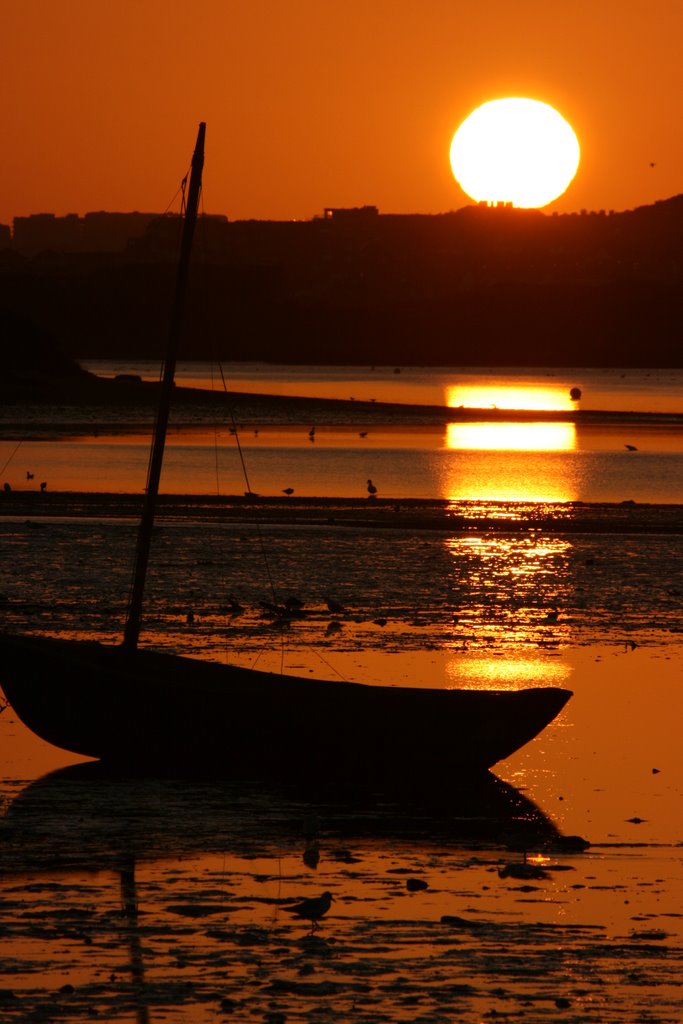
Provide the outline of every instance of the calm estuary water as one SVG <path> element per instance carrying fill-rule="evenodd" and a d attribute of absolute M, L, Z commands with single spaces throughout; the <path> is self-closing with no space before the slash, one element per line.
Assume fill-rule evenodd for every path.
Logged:
<path fill-rule="evenodd" d="M 592 371 L 537 372 L 389 369 L 310 368 L 228 365 L 223 369 L 229 389 L 250 392 L 449 406 L 482 409 L 482 420 L 444 425 L 392 421 L 391 415 L 355 416 L 353 402 L 313 423 L 289 424 L 276 415 L 238 423 L 217 422 L 215 412 L 199 409 L 176 421 L 169 442 L 161 489 L 167 493 L 279 495 L 287 487 L 300 497 L 365 497 L 367 479 L 372 479 L 381 497 L 479 501 L 683 502 L 683 374 L 679 371 Z M 141 493 L 145 486 L 150 415 L 117 412 L 115 422 L 100 410 L 53 410 L 53 435 L 48 439 L 34 427 L 32 410 L 26 413 L 23 430 L 15 425 L 0 444 L 3 479 L 14 488 L 36 487 L 43 480 L 53 490 Z M 508 409 L 561 411 L 577 408 L 623 414 L 617 421 L 591 423 L 486 421 L 485 411 Z M 178 384 L 217 388 L 217 370 L 201 364 L 185 364 L 179 368 Z M 89 364 L 105 376 L 126 371 L 154 380 L 159 370 L 149 365 Z M 239 436 L 248 473 L 245 479 L 236 445 Z M 580 400 L 569 397 L 573 386 L 582 391 Z M 643 413 L 659 413 L 656 423 L 648 420 Z"/>

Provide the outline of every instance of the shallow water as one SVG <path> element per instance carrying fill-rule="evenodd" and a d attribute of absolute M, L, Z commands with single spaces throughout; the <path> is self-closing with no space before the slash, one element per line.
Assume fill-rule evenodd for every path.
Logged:
<path fill-rule="evenodd" d="M 162 493 L 242 495 L 245 491 L 274 496 L 291 486 L 299 497 L 364 497 L 368 478 L 373 480 L 381 497 L 457 500 L 616 502 L 626 500 L 659 503 L 683 503 L 683 431 L 657 426 L 577 429 L 569 447 L 534 449 L 533 433 L 544 429 L 544 424 L 524 424 L 526 440 L 517 438 L 515 447 L 508 443 L 511 429 L 517 434 L 520 424 L 468 424 L 468 439 L 454 440 L 455 435 L 438 428 L 417 430 L 364 427 L 361 438 L 358 428 L 317 428 L 315 443 L 310 442 L 307 428 L 261 427 L 243 430 L 240 439 L 248 470 L 245 478 L 234 440 L 226 431 L 178 430 L 170 437 L 161 483 Z M 141 493 L 145 487 L 150 436 L 100 434 L 96 436 L 25 441 L 4 474 L 13 489 L 36 489 L 45 480 L 51 490 Z M 14 447 L 14 442 L 0 442 L 0 455 Z M 624 437 L 639 450 L 625 450 Z"/>
<path fill-rule="evenodd" d="M 677 1022 L 683 1010 L 681 976 L 683 933 L 682 779 L 677 737 L 680 720 L 682 648 L 608 645 L 536 655 L 576 692 L 562 716 L 544 734 L 496 771 L 514 786 L 489 822 L 487 800 L 460 809 L 457 780 L 440 779 L 408 809 L 363 792 L 334 796 L 216 785 L 59 778 L 33 778 L 72 759 L 31 739 L 6 711 L 0 718 L 5 815 L 0 821 L 0 951 L 6 971 L 1 1006 L 4 1020 L 58 1019 L 72 1022 L 95 1015 L 111 1021 L 261 1020 L 478 1022 L 493 1015 L 512 1015 L 525 1021 Z M 411 652 L 370 657 L 371 677 L 462 671 L 474 675 L 487 658 Z M 553 835 L 554 829 L 591 840 L 584 854 L 547 845 L 527 855 L 525 877 L 519 835 Z M 287 903 L 328 890 L 335 898 L 317 930 L 287 912 Z M 359 667 L 359 656 L 327 651 L 327 658 L 344 673 Z M 306 654 L 299 651 L 295 664 L 306 670 Z M 411 892 L 408 878 L 424 886 Z"/>
<path fill-rule="evenodd" d="M 382 497 L 454 500 L 637 502 L 683 502 L 683 373 L 679 371 L 562 371 L 562 375 L 543 372 L 404 369 L 399 375 L 388 369 L 275 367 L 233 364 L 225 368 L 231 389 L 348 400 L 350 384 L 366 401 L 381 380 L 377 400 L 404 403 L 392 410 L 352 402 L 305 412 L 317 421 L 303 423 L 288 410 L 261 405 L 240 407 L 238 423 L 208 405 L 175 408 L 161 485 L 164 493 L 280 495 L 286 487 L 303 497 L 363 497 L 370 478 Z M 50 490 L 140 493 L 145 489 L 152 410 L 143 408 L 50 407 L 0 410 L 0 465 L 2 480 L 14 489 L 37 490 L 42 481 Z M 485 420 L 486 409 L 558 410 L 595 409 L 620 413 L 620 422 L 493 422 Z M 481 421 L 437 424 L 419 410 L 419 402 L 484 409 Z M 204 364 L 188 364 L 179 371 L 178 383 L 209 386 L 212 369 Z M 155 379 L 150 367 L 102 364 L 95 366 L 101 373 L 136 372 Z M 575 402 L 569 398 L 570 382 L 582 381 L 584 398 Z M 643 414 L 670 414 L 671 420 L 647 420 Z M 236 440 L 244 454 L 245 475 Z"/>

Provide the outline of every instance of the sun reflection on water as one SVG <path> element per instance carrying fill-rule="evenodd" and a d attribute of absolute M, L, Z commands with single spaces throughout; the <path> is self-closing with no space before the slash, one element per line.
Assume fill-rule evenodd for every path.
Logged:
<path fill-rule="evenodd" d="M 574 602 L 571 563 L 572 543 L 560 537 L 486 535 L 451 537 L 443 543 L 452 563 L 449 589 L 453 618 L 454 649 L 469 652 L 464 665 L 475 652 L 487 669 L 477 664 L 471 675 L 478 681 L 488 680 L 487 686 L 497 688 L 502 684 L 548 678 L 548 651 L 570 639 L 571 626 L 566 611 Z M 511 659 L 492 652 L 515 647 L 525 650 L 523 659 Z M 530 645 L 538 648 L 538 656 L 528 653 Z M 458 676 L 467 670 L 460 668 Z"/>
<path fill-rule="evenodd" d="M 519 689 L 530 686 L 566 686 L 573 672 L 566 663 L 552 659 L 546 654 L 540 653 L 536 656 L 527 654 L 523 657 L 495 656 L 478 656 L 464 657 L 460 655 L 446 664 L 447 688 L 463 688 L 483 690 Z"/>
<path fill-rule="evenodd" d="M 540 451 L 568 451 L 576 449 L 577 445 L 576 431 L 574 423 L 532 422 L 498 422 L 494 423 L 448 423 L 446 443 L 449 449 L 461 450 Z"/>
<path fill-rule="evenodd" d="M 441 495 L 449 501 L 550 502 L 561 503 L 575 501 L 580 495 L 580 460 L 562 458 L 562 454 L 574 452 L 578 447 L 575 424 L 571 423 L 539 422 L 483 422 L 479 423 L 452 423 L 447 426 L 445 442 L 450 457 L 444 462 L 440 482 Z"/>
<path fill-rule="evenodd" d="M 576 403 L 572 400 L 568 391 L 562 386 L 486 384 L 459 384 L 451 386 L 446 389 L 447 406 L 456 408 L 461 407 L 473 409 L 495 409 L 554 411 L 566 411 L 576 407 Z"/>

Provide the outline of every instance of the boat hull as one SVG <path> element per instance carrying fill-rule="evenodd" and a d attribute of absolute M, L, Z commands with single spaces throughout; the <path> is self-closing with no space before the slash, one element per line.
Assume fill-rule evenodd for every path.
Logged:
<path fill-rule="evenodd" d="M 235 666 L 227 666 L 140 649 L 132 651 L 93 642 L 25 636 L 0 636 L 0 683 L 11 706 L 25 725 L 44 740 L 68 751 L 132 769 L 179 774 L 206 773 L 254 777 L 296 772 L 326 780 L 425 774 L 486 770 L 530 741 L 561 711 L 572 692 L 553 687 L 506 691 L 450 690 L 367 685 L 278 675 Z"/>

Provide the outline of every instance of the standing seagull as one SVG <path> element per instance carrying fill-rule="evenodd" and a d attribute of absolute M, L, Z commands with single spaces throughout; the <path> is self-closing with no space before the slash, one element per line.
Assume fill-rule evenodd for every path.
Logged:
<path fill-rule="evenodd" d="M 368 479 L 367 484 L 367 489 L 369 498 L 374 498 L 377 493 L 377 487 L 373 483 L 371 479 Z"/>
<path fill-rule="evenodd" d="M 286 906 L 282 909 L 297 916 L 311 921 L 311 930 L 316 929 L 318 920 L 329 910 L 333 897 L 328 890 L 319 897 L 305 899 L 298 903 L 291 906 Z"/>
<path fill-rule="evenodd" d="M 310 429 L 308 433 L 308 434 L 310 441 L 314 441 L 315 439 L 315 425 L 312 425 Z"/>

